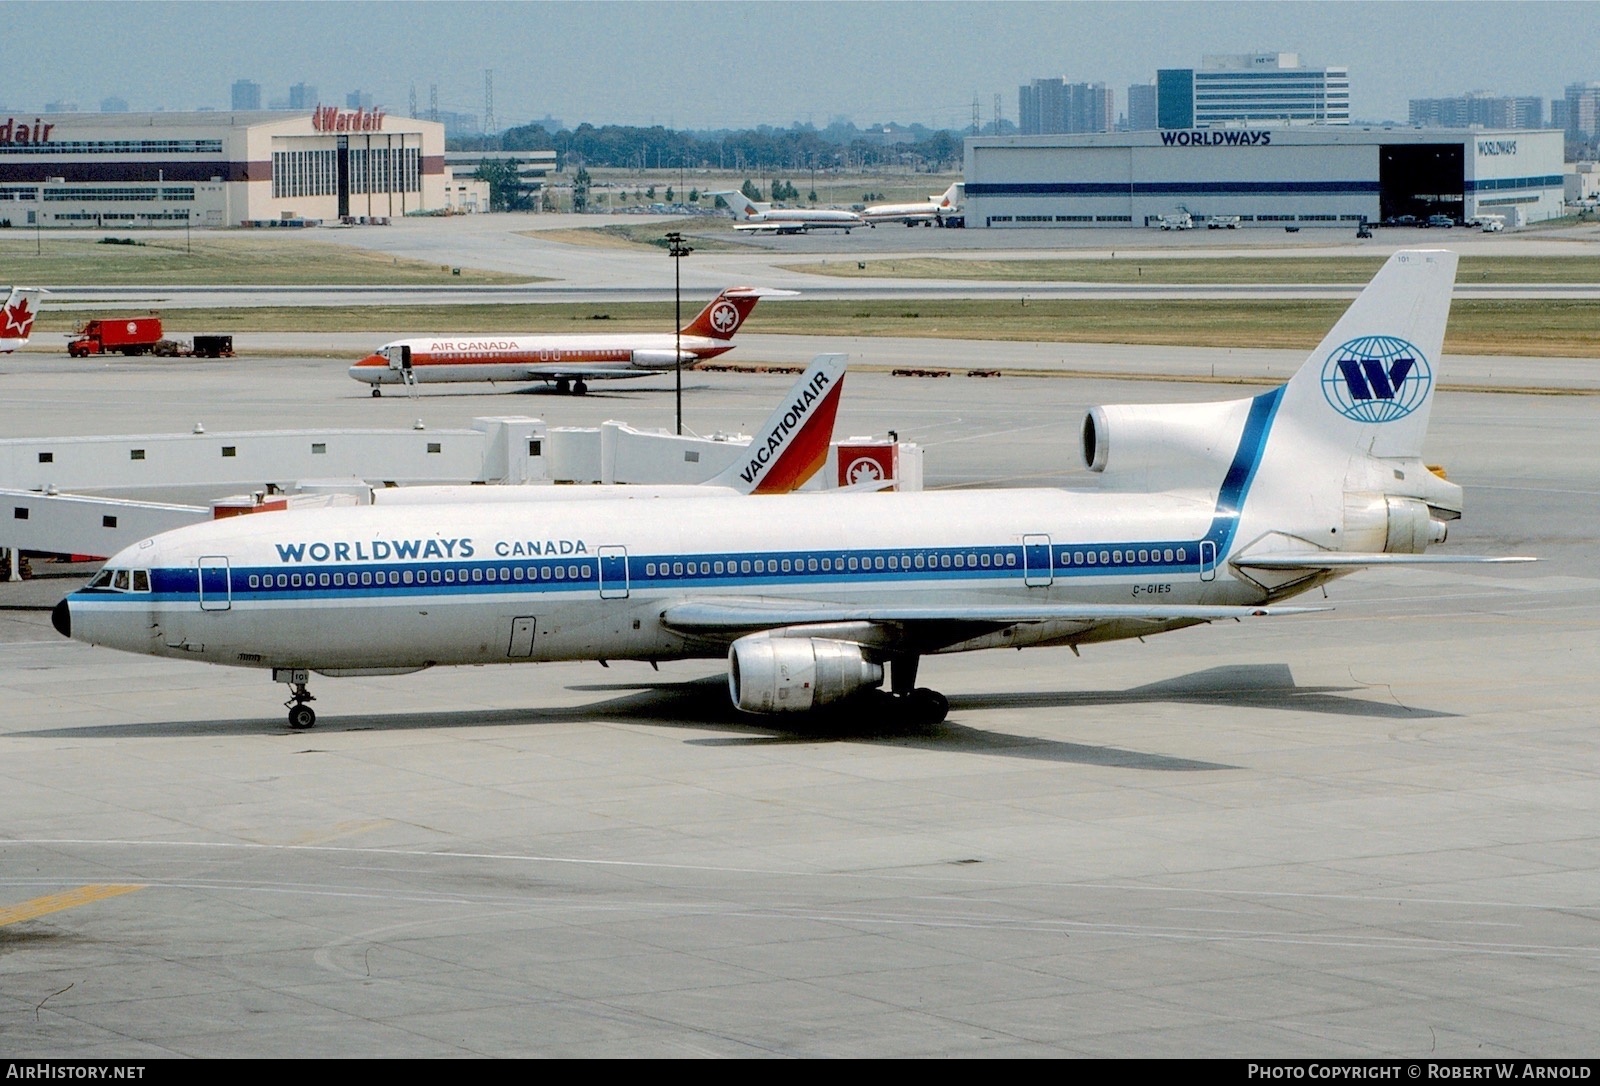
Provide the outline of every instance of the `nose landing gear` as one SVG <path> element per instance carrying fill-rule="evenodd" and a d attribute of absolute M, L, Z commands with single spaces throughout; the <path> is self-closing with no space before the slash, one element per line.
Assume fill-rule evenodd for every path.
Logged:
<path fill-rule="evenodd" d="M 307 687 L 309 672 L 305 669 L 273 669 L 273 681 L 286 683 L 290 688 L 290 698 L 284 703 L 288 710 L 288 723 L 290 728 L 297 730 L 309 729 L 315 725 L 316 715 L 307 703 L 316 700 Z"/>

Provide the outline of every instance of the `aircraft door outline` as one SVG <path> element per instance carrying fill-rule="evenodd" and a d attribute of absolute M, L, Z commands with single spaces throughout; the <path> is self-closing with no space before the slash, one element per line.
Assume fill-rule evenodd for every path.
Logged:
<path fill-rule="evenodd" d="M 231 609 L 231 573 L 229 559 L 225 556 L 212 555 L 199 557 L 197 564 L 197 592 L 199 608 L 203 611 L 225 611 Z"/>
<path fill-rule="evenodd" d="M 1053 582 L 1053 558 L 1051 536 L 1044 534 L 1024 534 L 1023 539 L 1024 565 L 1024 581 L 1026 587 L 1049 587 Z"/>
<path fill-rule="evenodd" d="M 626 547 L 618 545 L 603 545 L 598 548 L 599 592 L 600 599 L 625 599 L 629 597 L 629 582 Z"/>
<path fill-rule="evenodd" d="M 519 616 L 512 619 L 507 654 L 508 658 L 530 658 L 533 653 L 533 646 L 536 629 L 536 616 Z"/>
<path fill-rule="evenodd" d="M 1217 569 L 1217 546 L 1214 540 L 1201 540 L 1199 547 L 1200 559 L 1200 581 L 1205 582 L 1215 581 Z"/>

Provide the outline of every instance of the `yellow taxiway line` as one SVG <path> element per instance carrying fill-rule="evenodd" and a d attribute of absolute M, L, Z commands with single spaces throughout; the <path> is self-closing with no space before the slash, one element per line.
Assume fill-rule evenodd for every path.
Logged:
<path fill-rule="evenodd" d="M 143 889 L 143 884 L 91 884 L 57 894 L 48 895 L 10 906 L 0 906 L 0 927 L 33 919 L 56 912 Z"/>

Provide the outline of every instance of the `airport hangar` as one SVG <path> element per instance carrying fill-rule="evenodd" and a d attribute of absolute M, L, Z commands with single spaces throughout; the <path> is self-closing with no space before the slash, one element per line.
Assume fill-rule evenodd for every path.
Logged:
<path fill-rule="evenodd" d="M 970 137 L 965 141 L 966 227 L 1119 227 L 1150 225 L 1185 208 L 1198 226 L 1217 216 L 1236 216 L 1245 227 L 1352 227 L 1363 219 L 1375 223 L 1402 216 L 1448 215 L 1459 224 L 1484 213 L 1504 216 L 1507 225 L 1523 225 L 1563 215 L 1563 137 L 1560 131 L 1289 126 L 1231 127 L 1203 129 L 1016 137 Z"/>
<path fill-rule="evenodd" d="M 447 206 L 443 124 L 371 110 L 324 106 L 308 111 L 130 113 L 0 114 L 0 224 L 49 228 L 272 225 L 389 218 Z"/>

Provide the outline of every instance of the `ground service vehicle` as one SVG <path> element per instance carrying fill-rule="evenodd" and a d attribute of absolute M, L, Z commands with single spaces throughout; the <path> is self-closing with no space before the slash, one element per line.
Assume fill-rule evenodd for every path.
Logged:
<path fill-rule="evenodd" d="M 109 320 L 88 320 L 68 343 L 68 353 L 73 357 L 118 352 L 130 356 L 151 353 L 163 338 L 161 320 L 155 316 Z"/>

